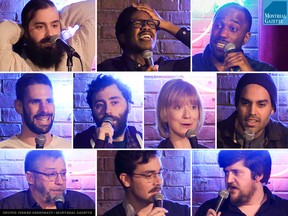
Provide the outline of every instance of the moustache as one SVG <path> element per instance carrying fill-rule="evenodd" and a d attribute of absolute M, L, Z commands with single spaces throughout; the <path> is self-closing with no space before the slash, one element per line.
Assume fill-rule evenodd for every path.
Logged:
<path fill-rule="evenodd" d="M 249 119 L 253 119 L 257 121 L 260 121 L 259 117 L 258 117 L 255 115 L 250 114 L 243 119 L 247 121 Z"/>
<path fill-rule="evenodd" d="M 36 114 L 34 117 L 34 118 L 45 117 L 51 117 L 52 119 L 53 115 L 52 113 L 38 113 L 40 114 Z"/>
<path fill-rule="evenodd" d="M 51 38 L 52 37 L 47 37 L 42 39 L 38 42 L 41 44 L 42 43 L 50 43 L 51 41 L 50 42 Z"/>
<path fill-rule="evenodd" d="M 162 188 L 161 186 L 157 186 L 153 188 L 149 191 L 147 192 L 150 193 L 159 192 L 163 189 Z"/>

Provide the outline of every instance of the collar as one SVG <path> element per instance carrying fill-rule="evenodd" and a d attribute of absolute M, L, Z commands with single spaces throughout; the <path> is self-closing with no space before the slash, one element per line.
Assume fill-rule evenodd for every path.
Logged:
<path fill-rule="evenodd" d="M 127 216 L 135 216 L 136 214 L 136 213 L 133 206 L 130 204 L 126 198 L 125 197 L 122 203 L 122 205 L 125 211 L 126 215 Z"/>
<path fill-rule="evenodd" d="M 121 57 L 121 61 L 123 61 L 123 62 L 127 68 L 135 71 L 145 71 L 147 67 L 146 65 L 143 65 L 137 62 L 129 57 L 123 53 Z"/>
<path fill-rule="evenodd" d="M 31 192 L 29 188 L 26 192 L 27 192 L 25 197 L 24 206 L 26 206 L 30 209 L 41 209 L 41 208 L 38 204 L 33 197 Z"/>

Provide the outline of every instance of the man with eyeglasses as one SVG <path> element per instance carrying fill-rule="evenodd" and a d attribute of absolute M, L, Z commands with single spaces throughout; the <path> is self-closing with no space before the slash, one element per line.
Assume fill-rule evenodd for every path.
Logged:
<path fill-rule="evenodd" d="M 115 168 L 115 174 L 123 187 L 125 192 L 125 197 L 122 203 L 121 203 L 105 213 L 104 216 L 146 216 L 150 215 L 161 216 L 173 216 L 177 215 L 186 216 L 190 216 L 190 208 L 188 205 L 184 205 L 167 200 L 163 200 L 162 194 L 163 178 L 162 176 L 163 168 L 157 151 L 153 150 L 139 151 L 128 150 L 130 151 L 119 150 L 116 154 L 114 162 Z M 157 203 L 157 199 L 163 201 L 162 207 Z"/>
<path fill-rule="evenodd" d="M 95 210 L 95 203 L 90 197 L 85 194 L 76 191 L 66 190 L 66 166 L 64 158 L 61 151 L 57 150 L 33 150 L 28 152 L 25 158 L 24 168 L 29 189 L 17 193 L 0 200 L 0 209 L 57 209 L 86 209 Z M 61 202 L 61 206 L 56 202 Z"/>
<path fill-rule="evenodd" d="M 131 3 L 133 5 L 123 10 L 119 16 L 115 27 L 117 40 L 123 52 L 122 56 L 105 60 L 105 61 L 97 65 L 97 71 L 190 71 L 190 57 L 176 60 L 171 60 L 166 57 L 160 57 L 155 63 L 155 65 L 151 64 L 151 61 L 146 59 L 153 59 L 153 56 L 145 57 L 144 53 L 154 50 L 157 40 L 157 30 L 163 30 L 173 35 L 190 49 L 190 29 L 185 27 L 180 28 L 172 23 L 162 19 L 157 12 L 146 4 L 138 3 Z"/>

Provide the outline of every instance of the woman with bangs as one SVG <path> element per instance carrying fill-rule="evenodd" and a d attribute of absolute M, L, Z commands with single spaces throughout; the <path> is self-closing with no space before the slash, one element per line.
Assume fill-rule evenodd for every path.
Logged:
<path fill-rule="evenodd" d="M 195 87 L 191 84 L 181 79 L 172 79 L 165 83 L 160 91 L 157 102 L 157 126 L 159 134 L 165 139 L 161 141 L 157 148 L 192 148 L 189 139 L 185 136 L 187 131 L 194 133 L 196 137 L 203 124 L 204 118 L 204 113 L 202 104 L 201 99 Z M 196 147 L 199 148 L 207 148 L 197 142 Z"/>

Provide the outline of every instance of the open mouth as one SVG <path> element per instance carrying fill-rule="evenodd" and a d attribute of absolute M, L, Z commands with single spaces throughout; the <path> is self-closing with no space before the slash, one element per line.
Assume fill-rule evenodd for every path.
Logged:
<path fill-rule="evenodd" d="M 153 39 L 151 33 L 147 32 L 142 32 L 144 33 L 140 33 L 139 39 L 145 41 L 151 41 Z"/>
<path fill-rule="evenodd" d="M 41 124 L 44 125 L 49 124 L 51 120 L 51 116 L 38 116 L 34 118 Z"/>

